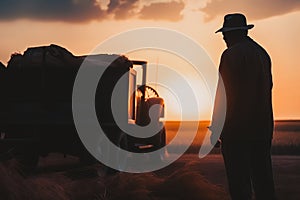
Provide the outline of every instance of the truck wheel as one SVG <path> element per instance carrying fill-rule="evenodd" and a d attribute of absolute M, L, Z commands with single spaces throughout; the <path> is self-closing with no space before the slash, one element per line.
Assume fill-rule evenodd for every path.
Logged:
<path fill-rule="evenodd" d="M 6 148 L 0 149 L 0 162 L 3 161 L 9 160 L 13 158 L 14 157 L 13 152 L 15 148 L 13 147 L 11 148 Z"/>
<path fill-rule="evenodd" d="M 119 169 L 114 169 L 110 167 L 107 166 L 106 165 L 104 170 L 107 175 L 113 175 L 117 173 L 122 171 L 122 169 L 126 169 L 127 161 L 128 158 L 127 157 L 123 157 L 121 153 L 120 154 L 121 148 L 123 151 L 127 151 L 128 149 L 128 144 L 127 135 L 124 133 L 120 133 L 120 137 L 119 137 L 117 142 L 116 144 L 120 149 L 117 154 L 116 157 L 112 157 L 111 159 L 115 159 L 113 161 L 118 168 Z"/>
<path fill-rule="evenodd" d="M 92 156 L 88 151 L 89 150 L 84 149 L 82 153 L 81 153 L 79 157 L 80 163 L 80 164 L 85 165 L 91 165 L 97 163 L 97 159 Z"/>
<path fill-rule="evenodd" d="M 161 143 L 160 144 L 160 148 L 162 148 L 166 146 L 166 130 L 164 126 L 160 133 Z"/>
<path fill-rule="evenodd" d="M 161 150 L 165 148 L 166 144 L 166 131 L 164 126 L 163 129 L 159 132 L 160 140 L 158 144 L 156 145 L 154 150 L 158 150 L 159 149 Z M 163 154 L 157 154 L 153 155 L 150 159 L 154 162 L 159 162 L 163 161 L 165 156 L 165 152 L 161 153 Z"/>
<path fill-rule="evenodd" d="M 23 173 L 29 173 L 33 172 L 36 168 L 38 164 L 39 158 L 39 157 L 38 153 L 30 151 L 27 151 L 22 154 L 15 156 L 16 162 L 17 160 L 18 167 L 22 174 Z"/>
<path fill-rule="evenodd" d="M 117 158 L 117 160 L 119 168 L 118 170 L 121 171 L 125 169 L 126 169 L 128 157 L 123 157 L 121 153 L 119 152 L 122 150 L 124 151 L 128 151 L 128 139 L 126 134 L 124 133 L 123 132 L 120 136 L 119 142 L 118 143 L 118 147 L 121 149 L 118 153 Z"/>

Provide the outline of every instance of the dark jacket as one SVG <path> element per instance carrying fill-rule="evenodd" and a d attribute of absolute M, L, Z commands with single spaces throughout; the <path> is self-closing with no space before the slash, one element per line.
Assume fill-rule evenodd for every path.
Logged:
<path fill-rule="evenodd" d="M 220 116 L 221 108 L 226 100 L 226 112 L 224 126 L 221 135 L 221 140 L 226 141 L 239 140 L 268 140 L 272 139 L 273 129 L 272 93 L 272 87 L 271 60 L 268 54 L 260 45 L 253 41 L 250 37 L 246 37 L 245 39 L 229 48 L 224 51 L 222 55 L 219 70 L 221 77 L 219 80 L 216 97 L 213 117 L 212 126 L 220 125 L 222 120 Z M 221 91 L 222 81 L 223 80 L 226 96 Z"/>

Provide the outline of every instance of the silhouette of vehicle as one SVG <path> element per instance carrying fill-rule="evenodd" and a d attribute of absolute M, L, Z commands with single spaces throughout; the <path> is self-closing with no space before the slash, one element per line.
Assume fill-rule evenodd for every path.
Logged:
<path fill-rule="evenodd" d="M 56 45 L 39 47 L 29 48 L 22 54 L 13 54 L 6 68 L 1 67 L 0 76 L 0 89 L 1 93 L 0 104 L 0 129 L 1 133 L 0 144 L 1 160 L 15 157 L 24 169 L 32 169 L 36 167 L 40 156 L 46 156 L 52 152 L 75 155 L 85 162 L 93 159 L 82 143 L 78 135 L 73 121 L 72 104 L 72 94 L 74 82 L 78 71 L 84 61 L 86 67 L 101 67 L 108 66 L 99 81 L 95 96 L 95 108 L 99 124 L 111 142 L 123 149 L 133 152 L 150 152 L 164 147 L 166 143 L 166 131 L 160 119 L 164 114 L 164 101 L 159 96 L 156 90 L 146 84 L 147 61 L 130 61 L 126 57 L 117 55 L 107 55 L 75 56 L 65 49 Z M 118 113 L 121 117 L 123 123 L 145 126 L 150 123 L 149 110 L 155 104 L 161 105 L 161 109 L 157 110 L 154 116 L 155 123 L 163 128 L 158 132 L 149 138 L 142 138 L 134 137 L 123 132 L 116 122 L 111 109 L 111 100 L 114 88 L 118 81 L 121 81 L 122 92 L 117 97 L 124 112 Z M 141 84 L 137 84 L 138 74 L 136 68 L 142 73 Z M 114 60 L 110 63 L 106 60 Z"/>

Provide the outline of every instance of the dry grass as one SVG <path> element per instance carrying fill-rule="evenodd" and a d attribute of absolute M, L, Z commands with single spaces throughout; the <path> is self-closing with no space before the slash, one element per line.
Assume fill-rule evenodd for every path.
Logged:
<path fill-rule="evenodd" d="M 163 176 L 152 173 L 137 174 L 121 173 L 115 175 L 73 180 L 63 175 L 63 173 L 53 173 L 51 176 L 47 175 L 37 175 L 26 177 L 21 176 L 15 168 L 13 160 L 0 165 L 0 199 L 11 200 L 65 200 L 69 199 L 76 200 L 86 199 L 90 200 L 118 200 L 122 199 L 141 200 L 164 200 L 203 199 L 208 200 L 227 199 L 227 195 L 222 188 L 210 183 L 202 176 L 200 171 L 196 168 L 197 166 L 190 163 L 181 168 L 177 169 L 169 175 Z"/>

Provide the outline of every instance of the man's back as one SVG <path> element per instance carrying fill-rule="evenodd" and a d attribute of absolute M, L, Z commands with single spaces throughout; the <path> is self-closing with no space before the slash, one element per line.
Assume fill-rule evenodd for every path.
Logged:
<path fill-rule="evenodd" d="M 219 70 L 223 80 L 225 88 L 227 100 L 227 109 L 225 122 L 221 137 L 222 140 L 264 140 L 271 139 L 273 130 L 273 118 L 271 98 L 272 83 L 271 66 L 271 61 L 269 56 L 264 49 L 250 38 L 246 37 L 245 39 L 225 50 L 222 56 Z"/>

